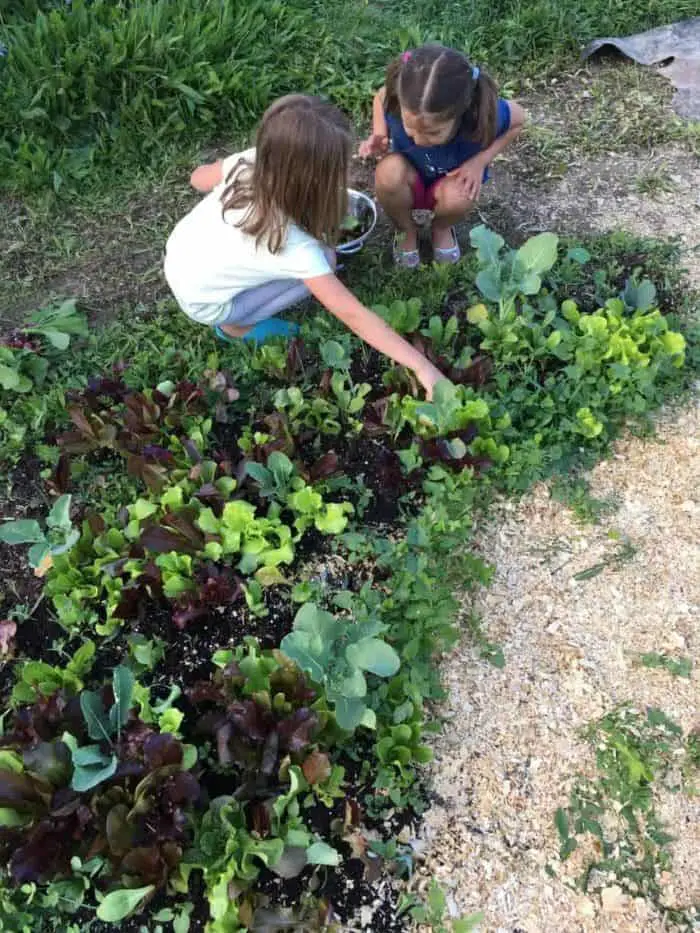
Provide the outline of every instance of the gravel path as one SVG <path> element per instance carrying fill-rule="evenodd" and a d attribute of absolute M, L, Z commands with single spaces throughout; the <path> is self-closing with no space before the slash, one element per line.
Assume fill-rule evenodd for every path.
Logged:
<path fill-rule="evenodd" d="M 616 889 L 584 896 L 566 884 L 582 869 L 585 850 L 560 864 L 554 812 L 565 804 L 576 773 L 595 774 L 594 752 L 579 730 L 626 700 L 638 707 L 658 706 L 687 732 L 700 725 L 700 408 L 694 403 L 678 412 L 661 414 L 656 439 L 626 439 L 617 444 L 613 458 L 598 465 L 589 476 L 594 497 L 615 497 L 620 506 L 597 525 L 583 525 L 541 485 L 519 503 L 503 502 L 478 536 L 478 549 L 496 568 L 495 582 L 463 610 L 479 612 L 487 638 L 502 645 L 507 663 L 501 671 L 482 661 L 469 635 L 443 666 L 450 697 L 442 712 L 448 721 L 436 744 L 434 783 L 439 802 L 425 815 L 423 866 L 413 885 L 421 890 L 433 876 L 449 891 L 448 901 L 455 915 L 484 910 L 483 933 L 649 933 L 671 929 L 647 901 L 620 896 Z M 680 793 L 661 797 L 658 809 L 676 840 L 672 845 L 673 869 L 662 876 L 663 904 L 684 909 L 700 902 L 700 800 Z M 639 654 L 653 651 L 691 658 L 695 664 L 690 680 L 639 666 Z M 575 581 L 574 575 L 615 555 L 626 541 L 628 558 L 590 579 Z"/>

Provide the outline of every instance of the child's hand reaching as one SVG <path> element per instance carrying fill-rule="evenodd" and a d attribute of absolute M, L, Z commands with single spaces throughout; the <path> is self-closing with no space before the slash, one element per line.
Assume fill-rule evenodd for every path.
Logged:
<path fill-rule="evenodd" d="M 482 160 L 478 155 L 465 162 L 456 169 L 449 173 L 447 177 L 454 179 L 460 186 L 463 193 L 469 200 L 474 201 L 478 200 L 482 185 L 485 166 Z"/>
<path fill-rule="evenodd" d="M 374 156 L 381 156 L 387 153 L 389 143 L 388 136 L 376 133 L 372 133 L 369 137 L 362 142 L 359 147 L 359 156 L 364 159 Z"/>
<path fill-rule="evenodd" d="M 432 400 L 434 386 L 439 381 L 446 378 L 442 372 L 426 360 L 425 365 L 415 370 L 416 376 L 421 383 L 425 390 L 427 401 Z"/>

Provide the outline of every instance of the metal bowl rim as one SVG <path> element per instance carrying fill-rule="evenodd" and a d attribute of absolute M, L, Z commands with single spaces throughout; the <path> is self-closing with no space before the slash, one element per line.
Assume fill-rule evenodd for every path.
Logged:
<path fill-rule="evenodd" d="M 351 188 L 347 189 L 349 197 L 353 197 L 362 202 L 371 210 L 372 220 L 370 227 L 360 236 L 352 240 L 337 246 L 336 249 L 338 253 L 349 252 L 356 252 L 362 247 L 367 239 L 375 229 L 377 221 L 377 207 L 373 198 L 365 192 Z"/>

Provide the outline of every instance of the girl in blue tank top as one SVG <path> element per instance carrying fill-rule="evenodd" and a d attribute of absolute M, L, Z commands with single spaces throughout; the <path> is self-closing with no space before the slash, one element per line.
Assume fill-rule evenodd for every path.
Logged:
<path fill-rule="evenodd" d="M 452 263 L 459 261 L 460 251 L 454 227 L 471 211 L 488 176 L 489 163 L 514 140 L 524 126 L 525 114 L 520 105 L 500 98 L 493 80 L 456 50 L 437 45 L 426 45 L 397 57 L 388 67 L 384 86 L 374 97 L 372 134 L 360 146 L 361 157 L 382 156 L 376 171 L 376 191 L 378 200 L 397 228 L 394 244 L 394 258 L 397 264 L 411 268 L 419 264 L 418 233 L 413 214 L 415 210 L 433 211 L 432 237 L 435 262 Z"/>

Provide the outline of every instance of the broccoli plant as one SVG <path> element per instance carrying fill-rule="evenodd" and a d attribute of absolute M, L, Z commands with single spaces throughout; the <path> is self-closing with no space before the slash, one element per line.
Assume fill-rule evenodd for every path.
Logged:
<path fill-rule="evenodd" d="M 380 677 L 389 677 L 395 674 L 400 665 L 399 657 L 393 648 L 380 637 L 385 628 L 376 618 L 370 618 L 360 621 L 337 617 L 322 609 L 311 601 L 302 606 L 296 614 L 293 631 L 282 640 L 281 650 L 307 673 L 313 682 L 323 686 L 329 701 L 333 704 L 337 723 L 343 730 L 352 731 L 360 725 L 374 728 L 375 716 L 366 701 L 368 690 L 365 673 L 369 672 Z"/>

